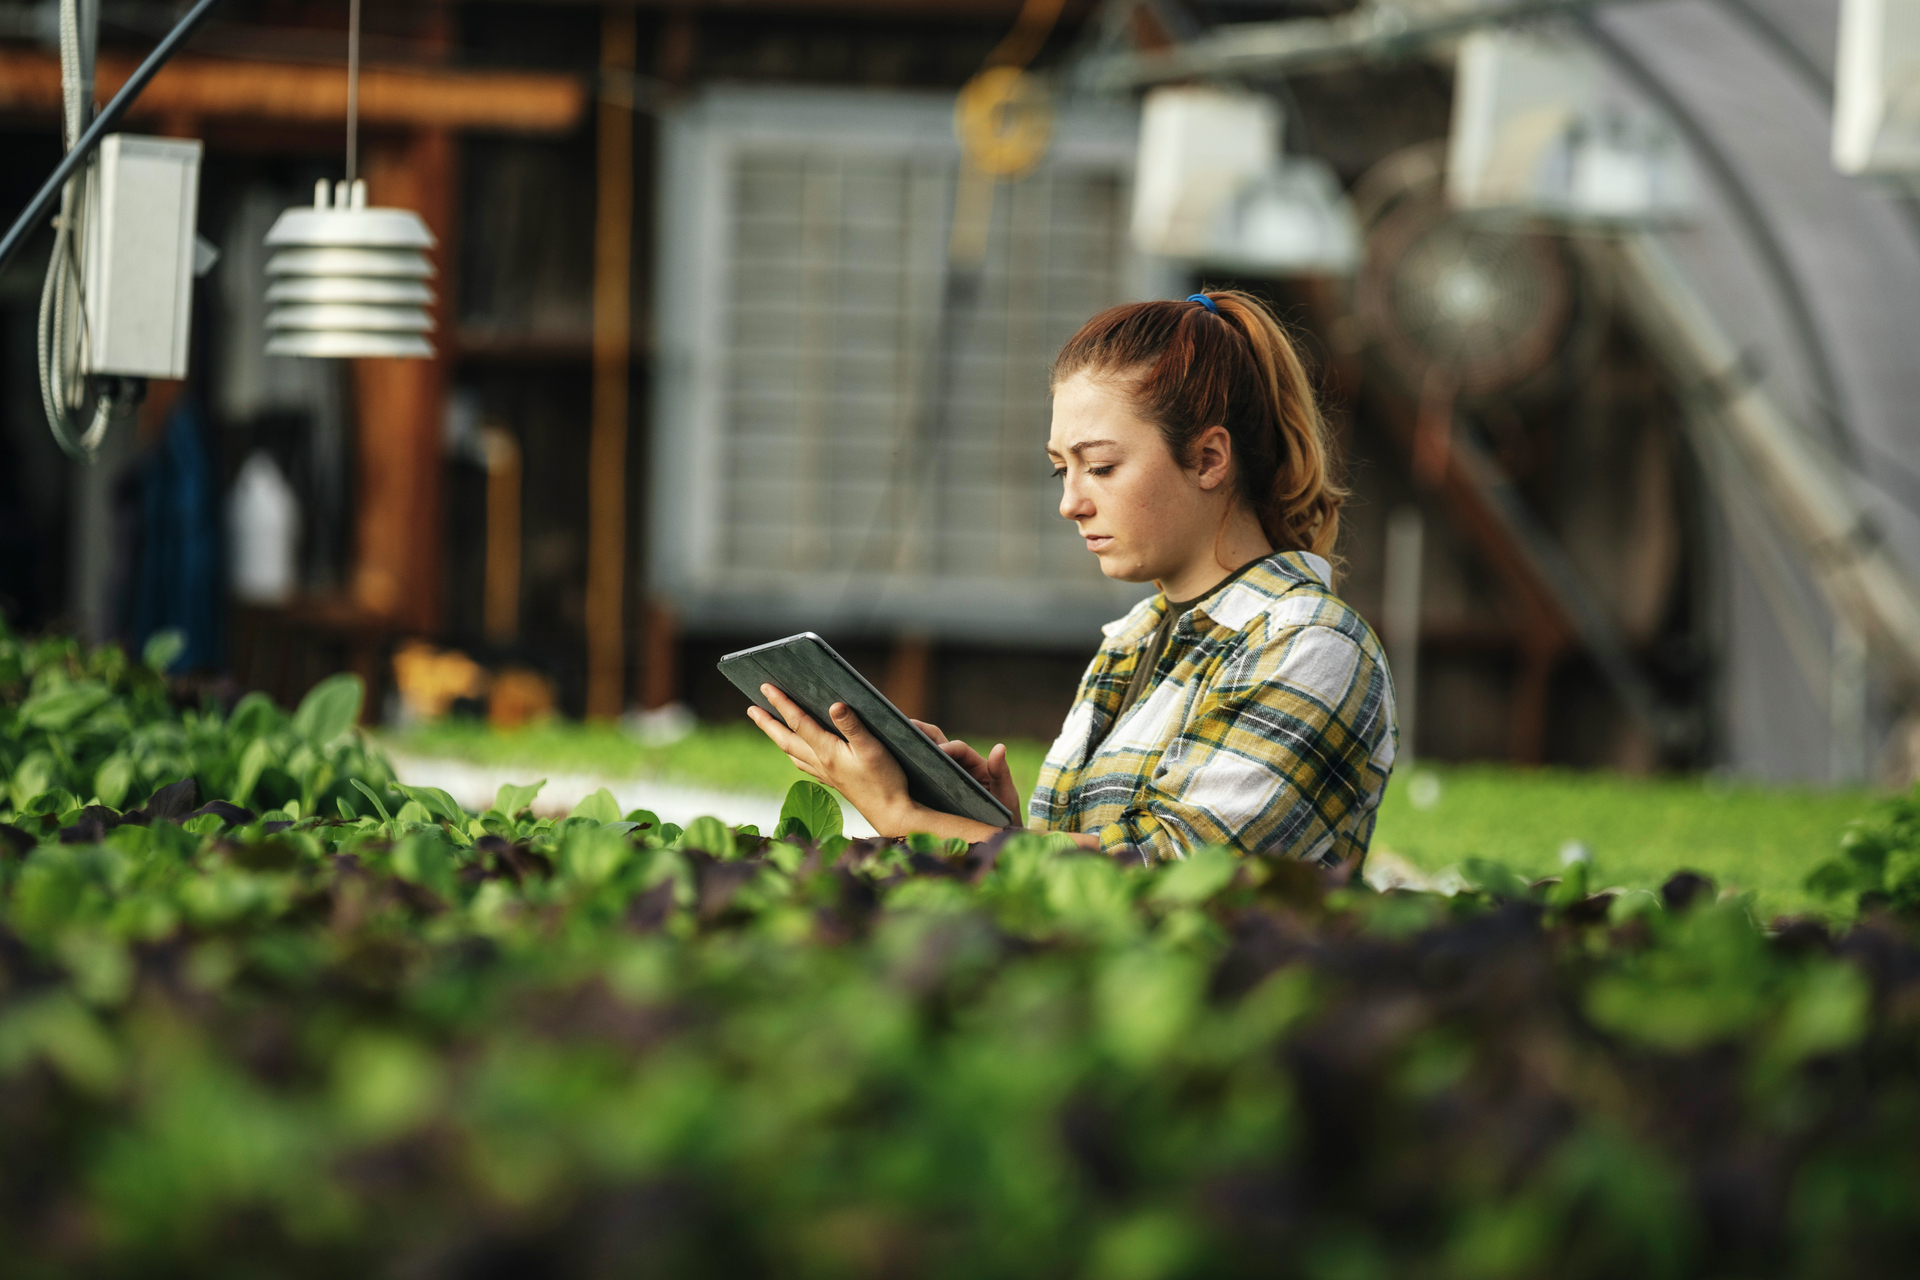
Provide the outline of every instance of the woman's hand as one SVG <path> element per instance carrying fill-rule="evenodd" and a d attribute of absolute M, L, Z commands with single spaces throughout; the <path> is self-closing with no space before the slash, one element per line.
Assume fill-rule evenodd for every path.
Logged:
<path fill-rule="evenodd" d="M 913 828 L 914 806 L 908 797 L 904 772 L 885 746 L 866 729 L 852 709 L 843 703 L 835 703 L 828 712 L 841 737 L 823 727 L 772 684 L 762 684 L 761 693 L 781 716 L 778 722 L 757 707 L 750 707 L 748 715 L 802 772 L 837 791 L 883 835 L 903 835 Z"/>
<path fill-rule="evenodd" d="M 1014 815 L 1017 823 L 1022 812 L 1020 797 L 1012 781 L 1007 763 L 1005 743 L 996 744 L 985 757 L 964 741 L 949 739 L 939 727 L 927 722 L 912 720 L 913 724 L 930 737 L 943 751 L 960 764 Z"/>
<path fill-rule="evenodd" d="M 837 703 L 828 709 L 834 725 L 844 738 L 823 727 L 772 684 L 762 684 L 761 693 L 779 714 L 779 721 L 757 707 L 749 708 L 749 716 L 802 772 L 839 792 L 881 835 L 898 839 L 916 831 L 978 843 L 995 835 L 1000 829 L 974 820 L 933 810 L 913 802 L 907 793 L 905 773 L 888 750 L 844 703 Z M 964 744 L 950 744 L 961 748 L 980 766 L 976 774 L 1017 813 L 1018 801 L 1006 769 L 1004 747 L 997 747 L 993 756 L 984 760 Z M 924 725 L 941 744 L 946 740 L 937 729 Z M 997 771 L 1000 784 L 987 782 Z M 975 766 L 956 754 L 972 772 Z"/>

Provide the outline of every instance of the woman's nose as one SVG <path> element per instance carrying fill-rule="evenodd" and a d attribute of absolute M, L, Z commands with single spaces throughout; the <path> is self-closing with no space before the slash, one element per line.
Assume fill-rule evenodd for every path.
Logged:
<path fill-rule="evenodd" d="M 1063 481 L 1063 488 L 1059 511 L 1061 516 L 1070 520 L 1093 514 L 1093 503 L 1079 491 L 1074 479 L 1070 477 Z"/>

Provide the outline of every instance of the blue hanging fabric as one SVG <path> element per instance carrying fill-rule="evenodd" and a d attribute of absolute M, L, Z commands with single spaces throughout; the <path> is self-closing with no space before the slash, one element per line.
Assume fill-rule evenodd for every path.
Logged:
<path fill-rule="evenodd" d="M 135 592 L 133 629 L 136 646 L 141 649 L 156 632 L 171 628 L 185 635 L 186 644 L 172 669 L 217 671 L 224 662 L 225 638 L 219 488 L 207 443 L 205 417 L 192 394 L 184 394 L 169 413 L 161 443 L 146 460 L 141 483 L 141 543 Z"/>

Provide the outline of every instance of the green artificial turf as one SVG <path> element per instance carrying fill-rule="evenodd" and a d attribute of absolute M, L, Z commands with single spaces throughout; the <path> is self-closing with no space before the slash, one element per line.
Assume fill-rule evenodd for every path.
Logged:
<path fill-rule="evenodd" d="M 1865 790 L 1765 787 L 1701 778 L 1648 778 L 1548 769 L 1524 770 L 1492 765 L 1420 767 L 1392 781 L 1377 824 L 1374 847 L 1389 849 L 1430 874 L 1477 856 L 1497 860 L 1530 878 L 1557 874 L 1570 844 L 1582 845 L 1591 857 L 1594 884 L 1653 888 L 1674 872 L 1686 868 L 1711 876 L 1720 887 L 1755 893 L 1755 909 L 1764 916 L 1832 909 L 1803 890 L 1806 873 L 1837 852 L 1839 838 L 1849 823 L 1872 812 L 1878 796 Z"/>
<path fill-rule="evenodd" d="M 702 725 L 682 739 L 667 745 L 645 745 L 614 725 L 547 720 L 503 733 L 475 720 L 448 719 L 381 736 L 382 746 L 407 755 L 458 759 L 477 764 L 619 778 L 650 777 L 725 790 L 780 795 L 803 776 L 767 738 L 750 724 Z M 1045 752 L 1044 743 L 1018 740 L 1007 743 L 1014 778 L 1022 796 L 1029 795 Z M 992 748 L 993 740 L 962 734 L 963 739 L 984 750 Z"/>
<path fill-rule="evenodd" d="M 1823 909 L 1801 886 L 1808 870 L 1835 853 L 1846 824 L 1871 812 L 1876 796 L 1863 790 L 1758 787 L 1700 778 L 1644 778 L 1548 769 L 1522 770 L 1497 765 L 1421 766 L 1391 783 L 1376 830 L 1375 847 L 1391 850 L 1424 872 L 1437 873 L 1475 857 L 1501 861 L 1528 878 L 1557 874 L 1569 845 L 1583 845 L 1593 860 L 1595 884 L 1653 888 L 1682 867 L 1710 875 L 1721 887 L 1753 892 L 1762 915 Z M 552 720 L 503 733 L 473 721 L 449 720 L 385 736 L 384 743 L 398 752 L 549 772 L 575 772 L 618 778 L 649 776 L 719 789 L 778 795 L 802 775 L 751 725 L 702 726 L 672 745 L 644 745 L 613 726 Z M 1016 786 L 1028 797 L 1046 748 L 1036 741 L 1008 743 Z M 978 747 L 991 747 L 989 739 L 961 734 Z"/>

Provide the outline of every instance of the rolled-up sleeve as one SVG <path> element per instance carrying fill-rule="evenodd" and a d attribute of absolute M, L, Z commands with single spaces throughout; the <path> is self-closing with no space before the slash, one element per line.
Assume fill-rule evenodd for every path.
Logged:
<path fill-rule="evenodd" d="M 1159 766 L 1123 812 L 1098 832 L 1104 852 L 1155 860 L 1181 858 L 1194 848 L 1219 844 L 1246 853 L 1286 854 L 1314 861 L 1335 861 L 1342 855 L 1337 838 L 1359 809 L 1376 805 L 1385 780 L 1378 747 L 1382 734 L 1393 733 L 1390 684 L 1382 664 L 1347 635 L 1330 627 L 1306 624 L 1246 646 L 1224 662 L 1162 755 Z"/>

